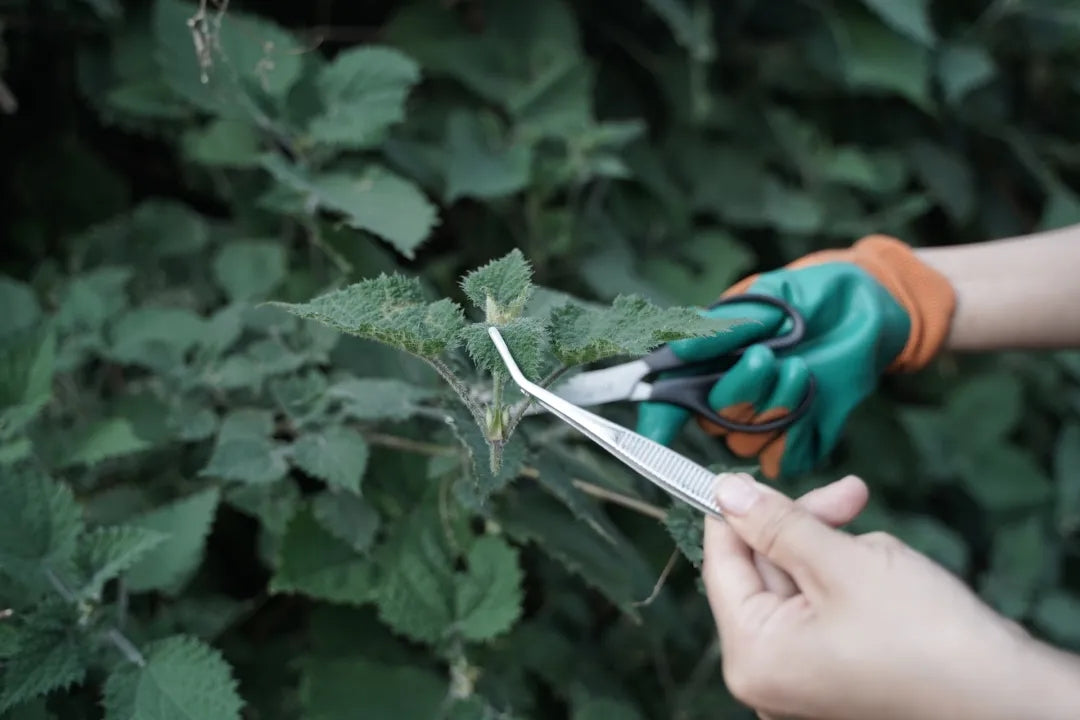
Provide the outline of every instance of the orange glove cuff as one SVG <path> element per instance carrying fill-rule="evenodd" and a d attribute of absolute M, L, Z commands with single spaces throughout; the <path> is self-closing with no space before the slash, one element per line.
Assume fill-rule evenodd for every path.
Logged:
<path fill-rule="evenodd" d="M 883 235 L 871 235 L 861 239 L 850 248 L 825 250 L 811 253 L 788 264 L 785 268 L 792 269 L 830 262 L 850 262 L 865 270 L 884 286 L 893 297 L 907 312 L 911 321 L 911 331 L 904 347 L 886 370 L 890 372 L 913 372 L 925 367 L 939 352 L 947 339 L 956 305 L 955 291 L 946 277 L 919 259 L 910 246 L 897 239 Z M 758 276 L 752 274 L 724 292 L 724 296 L 744 292 Z"/>

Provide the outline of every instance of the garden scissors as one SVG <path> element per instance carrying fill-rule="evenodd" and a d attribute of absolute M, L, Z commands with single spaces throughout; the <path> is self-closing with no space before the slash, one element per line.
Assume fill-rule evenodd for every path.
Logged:
<path fill-rule="evenodd" d="M 497 328 L 493 326 L 487 329 L 511 377 L 524 393 L 532 397 L 549 411 L 580 431 L 613 455 L 670 494 L 681 499 L 704 513 L 717 517 L 723 516 L 714 498 L 714 485 L 717 475 L 673 450 L 580 407 L 528 380 L 520 370 Z"/>
<path fill-rule="evenodd" d="M 772 421 L 753 424 L 739 423 L 718 414 L 707 402 L 712 386 L 731 369 L 747 349 L 743 346 L 723 355 L 697 361 L 685 361 L 678 358 L 667 344 L 636 360 L 598 370 L 583 372 L 555 386 L 551 392 L 574 405 L 586 407 L 621 401 L 670 403 L 689 410 L 731 432 L 750 433 L 766 433 L 784 429 L 804 415 L 810 408 L 817 389 L 812 375 L 802 401 L 793 411 Z M 759 343 L 775 351 L 780 351 L 793 347 L 803 339 L 806 327 L 804 318 L 796 309 L 783 300 L 772 296 L 746 293 L 725 297 L 710 305 L 710 309 L 727 304 L 752 302 L 768 304 L 782 310 L 790 322 L 790 331 Z M 665 370 L 689 373 L 678 377 L 650 379 Z M 527 415 L 551 411 L 542 404 L 528 408 Z"/>

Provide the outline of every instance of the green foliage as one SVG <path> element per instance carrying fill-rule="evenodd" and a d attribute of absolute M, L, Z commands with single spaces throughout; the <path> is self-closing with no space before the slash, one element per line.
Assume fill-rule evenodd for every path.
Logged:
<path fill-rule="evenodd" d="M 715 628 L 698 584 L 703 520 L 545 414 L 527 416 L 486 331 L 496 325 L 530 378 L 547 384 L 579 365 L 635 358 L 670 340 L 726 330 L 696 311 L 741 277 L 871 233 L 890 233 L 916 245 L 959 244 L 1078 222 L 1076 50 L 1080 26 L 1064 7 L 1046 3 L 934 4 L 928 2 L 746 3 L 728 13 L 696 0 L 331 4 L 314 21 L 287 3 L 102 0 L 56 0 L 5 26 L 0 42 L 0 108 L 7 121 L 0 312 L 0 713 L 17 718 L 557 718 L 751 717 L 728 696 L 713 647 Z M 1080 492 L 1079 357 L 1051 352 L 948 355 L 917 376 L 891 377 L 844 428 L 841 444 L 822 471 L 779 485 L 794 495 L 853 471 L 869 482 L 872 501 L 851 530 L 888 530 L 928 554 L 1034 633 L 1078 650 Z M 709 467 L 756 469 L 690 424 L 676 447 Z M 600 412 L 632 426 L 633 409 L 616 403 Z"/>
<path fill-rule="evenodd" d="M 639 296 L 616 296 L 611 308 L 589 310 L 569 303 L 552 313 L 553 338 L 556 352 L 560 359 L 569 365 L 586 363 L 621 355 L 642 355 L 667 341 L 712 334 L 731 326 L 731 321 L 703 317 L 689 308 L 659 308 Z"/>
<path fill-rule="evenodd" d="M 464 322 L 461 307 L 448 299 L 431 302 L 425 299 L 423 288 L 419 281 L 401 276 L 382 275 L 318 297 L 305 304 L 279 304 L 282 308 L 300 317 L 319 321 L 343 332 L 384 343 L 425 358 L 433 358 L 452 347 Z"/>
<path fill-rule="evenodd" d="M 237 692 L 236 683 L 227 663 L 218 651 L 190 636 L 172 636 L 157 641 L 148 647 L 143 664 L 125 666 L 110 675 L 104 689 L 104 706 L 107 717 L 121 719 L 174 720 L 202 718 L 220 718 L 224 720 L 240 720 L 243 703 Z"/>

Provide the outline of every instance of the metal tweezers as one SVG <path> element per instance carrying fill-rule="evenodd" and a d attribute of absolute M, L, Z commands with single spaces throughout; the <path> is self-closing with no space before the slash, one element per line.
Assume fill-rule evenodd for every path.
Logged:
<path fill-rule="evenodd" d="M 669 448 L 582 408 L 560 397 L 527 379 L 521 371 L 499 331 L 493 326 L 488 331 L 511 377 L 521 390 L 561 419 L 587 436 L 614 456 L 671 495 L 680 499 L 706 514 L 718 517 L 723 517 L 713 497 L 717 475 Z"/>

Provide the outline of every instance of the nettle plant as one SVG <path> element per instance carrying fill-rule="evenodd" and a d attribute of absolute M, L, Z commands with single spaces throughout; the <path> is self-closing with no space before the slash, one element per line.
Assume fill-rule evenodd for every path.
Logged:
<path fill-rule="evenodd" d="M 517 249 L 465 275 L 460 284 L 469 309 L 448 298 L 434 299 L 418 277 L 384 273 L 297 303 L 279 299 L 306 293 L 310 274 L 289 275 L 287 246 L 269 239 L 232 239 L 233 227 L 213 224 L 179 204 L 154 200 L 83 235 L 70 271 L 44 272 L 31 285 L 8 278 L 0 283 L 6 314 L 0 329 L 0 658 L 3 663 L 0 709 L 27 713 L 101 702 L 107 718 L 239 717 L 244 698 L 219 643 L 272 598 L 301 598 L 325 605 L 370 608 L 392 636 L 425 645 L 444 670 L 423 670 L 417 694 L 423 708 L 484 708 L 485 656 L 478 648 L 502 639 L 522 621 L 527 575 L 520 553 L 531 544 L 632 617 L 638 616 L 659 575 L 600 507 L 597 496 L 646 509 L 696 561 L 698 520 L 688 508 L 648 504 L 640 484 L 565 426 L 543 415 L 523 419 L 522 397 L 510 385 L 485 329 L 498 325 L 526 373 L 549 383 L 574 367 L 600 360 L 640 355 L 668 340 L 721 331 L 726 325 L 687 307 L 663 308 L 631 295 L 600 306 L 533 284 L 531 266 Z M 257 559 L 269 572 L 262 592 L 239 599 L 222 590 L 211 539 L 222 513 L 237 513 L 258 522 Z M 358 662 L 315 652 L 299 659 L 301 706 L 314 714 L 341 689 L 326 679 Z M 361 375 L 348 368 L 386 345 L 418 358 L 435 371 Z M 376 343 L 345 349 L 349 335 Z"/>
<path fill-rule="evenodd" d="M 574 367 L 615 357 L 638 356 L 670 340 L 724 331 L 732 321 L 706 317 L 689 307 L 661 308 L 638 296 L 618 296 L 609 307 L 586 303 L 547 289 L 534 315 L 526 312 L 536 289 L 531 281 L 532 270 L 519 249 L 509 254 L 465 275 L 460 286 L 481 319 L 469 320 L 461 306 L 449 299 L 428 302 L 420 281 L 397 275 L 366 280 L 302 304 L 278 304 L 299 317 L 317 321 L 351 335 L 378 341 L 418 356 L 436 370 L 481 429 L 489 450 L 487 474 L 475 468 L 481 495 L 497 488 L 502 471 L 504 452 L 527 408 L 516 388 L 507 393 L 507 374 L 488 334 L 488 327 L 497 326 L 524 372 L 545 387 Z M 489 382 L 478 387 L 474 379 L 456 374 L 448 355 L 462 347 Z"/>

